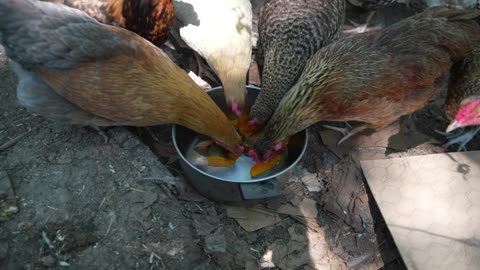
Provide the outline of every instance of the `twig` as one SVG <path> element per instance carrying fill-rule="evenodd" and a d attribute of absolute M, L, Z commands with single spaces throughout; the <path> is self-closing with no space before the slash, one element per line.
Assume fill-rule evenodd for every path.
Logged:
<path fill-rule="evenodd" d="M 267 215 L 272 216 L 276 216 L 278 213 L 276 211 L 268 209 L 269 208 L 266 208 L 258 206 L 256 207 L 250 208 L 249 210 L 253 211 Z"/>
<path fill-rule="evenodd" d="M 47 205 L 47 208 L 49 208 L 53 210 L 57 211 L 60 209 Z"/>
<path fill-rule="evenodd" d="M 85 189 L 85 185 L 83 185 L 81 190 L 74 193 L 78 194 L 76 195 L 81 195 Z"/>
<path fill-rule="evenodd" d="M 153 252 L 152 251 L 153 256 L 159 260 L 161 264 L 162 269 L 166 269 L 166 267 L 164 263 L 162 258 L 158 255 Z"/>
<path fill-rule="evenodd" d="M 31 128 L 25 132 L 16 136 L 5 143 L 1 145 L 0 146 L 0 152 L 7 149 L 12 146 L 16 144 L 19 141 L 30 133 L 35 129 L 41 125 L 34 126 L 36 127 Z"/>
<path fill-rule="evenodd" d="M 319 228 L 312 225 L 310 221 L 309 223 L 306 219 L 307 218 L 292 215 L 289 217 L 291 217 L 305 226 L 313 231 L 317 233 L 320 233 L 321 231 Z M 316 225 L 318 226 L 319 225 L 315 223 L 315 225 Z"/>
<path fill-rule="evenodd" d="M 104 197 L 99 206 L 99 208 L 101 208 L 105 202 L 106 201 L 106 197 Z"/>
<path fill-rule="evenodd" d="M 116 217 L 115 212 L 111 211 L 108 213 L 108 217 L 110 218 L 108 227 L 106 232 L 104 236 L 105 238 L 109 233 L 110 231 L 112 226 L 115 221 Z"/>
<path fill-rule="evenodd" d="M 32 129 L 26 132 L 22 133 L 23 134 L 18 135 L 5 143 L 1 145 L 0 146 L 0 151 L 1 151 L 5 150 L 14 145 L 24 137 L 30 133 Z"/>
<path fill-rule="evenodd" d="M 42 231 L 42 237 L 44 241 L 50 249 L 52 252 L 56 254 L 56 250 L 55 247 L 45 232 L 46 231 Z"/>
<path fill-rule="evenodd" d="M 158 184 L 167 184 L 175 186 L 177 184 L 176 182 L 176 178 L 172 176 L 165 176 L 163 177 L 145 177 L 141 179 L 141 180 Z"/>
<path fill-rule="evenodd" d="M 167 195 L 168 198 L 171 199 L 174 197 L 171 193 L 172 192 L 169 188 L 164 185 L 159 185 L 159 186 L 163 191 L 165 195 Z"/>
<path fill-rule="evenodd" d="M 49 248 L 50 249 L 50 253 L 56 258 L 60 266 L 69 266 L 69 263 L 65 261 L 60 257 L 61 251 L 64 247 L 65 247 L 66 243 L 63 244 L 60 250 L 57 251 L 54 245 L 48 237 L 45 231 L 42 231 L 42 238 L 46 244 Z"/>
<path fill-rule="evenodd" d="M 195 202 L 193 202 L 196 207 L 197 205 L 197 207 L 201 212 L 205 211 Z"/>
<path fill-rule="evenodd" d="M 149 134 L 153 139 L 154 141 L 159 142 L 161 141 L 159 139 L 154 132 L 148 127 L 145 127 L 145 128 Z"/>
<path fill-rule="evenodd" d="M 337 247 L 338 245 L 338 241 L 340 234 L 340 229 L 339 229 L 336 234 L 334 242 Z"/>
<path fill-rule="evenodd" d="M 145 191 L 131 187 L 129 187 L 130 190 L 139 192 L 144 193 L 145 193 Z"/>

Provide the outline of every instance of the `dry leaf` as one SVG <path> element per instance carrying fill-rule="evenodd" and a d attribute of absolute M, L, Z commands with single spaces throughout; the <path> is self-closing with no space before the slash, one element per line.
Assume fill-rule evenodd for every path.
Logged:
<path fill-rule="evenodd" d="M 219 230 L 218 230 L 213 234 L 211 234 L 205 237 L 205 248 L 208 254 L 209 253 L 225 253 L 226 251 L 227 245 L 225 235 Z"/>
<path fill-rule="evenodd" d="M 279 215 L 272 211 L 268 209 L 264 208 L 247 208 L 232 206 L 225 206 L 226 211 L 228 217 L 234 218 L 239 224 L 242 228 L 249 232 L 253 232 L 262 228 L 270 226 L 282 221 Z"/>
<path fill-rule="evenodd" d="M 8 216 L 14 214 L 18 212 L 17 201 L 13 190 L 12 187 L 10 179 L 5 171 L 0 171 L 0 216 Z"/>
<path fill-rule="evenodd" d="M 291 182 L 293 183 L 288 183 L 284 191 L 285 196 L 289 202 L 290 201 L 295 206 L 299 204 L 305 196 L 304 187 L 301 182 Z"/>
<path fill-rule="evenodd" d="M 309 198 L 305 198 L 298 206 L 303 216 L 309 218 L 316 218 L 318 213 L 316 206 L 316 201 Z"/>
<path fill-rule="evenodd" d="M 184 251 L 184 246 L 183 241 L 177 240 L 172 240 L 168 241 L 165 241 L 161 242 L 151 243 L 144 245 L 144 249 L 149 253 L 153 252 L 160 255 L 167 255 L 173 257 L 180 255 L 180 256 L 183 255 Z"/>
<path fill-rule="evenodd" d="M 305 226 L 299 224 L 295 224 L 288 228 L 288 232 L 292 240 L 302 242 L 307 241 L 306 231 Z"/>
<path fill-rule="evenodd" d="M 299 204 L 297 207 L 295 207 L 289 204 L 282 205 L 277 211 L 278 213 L 292 216 L 296 216 L 310 218 L 316 218 L 318 213 L 317 209 L 316 208 L 316 201 L 308 198 L 304 198 Z"/>
<path fill-rule="evenodd" d="M 309 192 L 317 192 L 321 191 L 323 186 L 319 180 L 317 174 L 315 173 L 311 173 L 304 169 L 304 174 L 301 178 L 301 180 L 306 187 Z"/>
<path fill-rule="evenodd" d="M 209 222 L 209 217 L 204 215 L 197 214 L 193 214 L 192 217 L 193 221 L 193 225 L 198 235 L 203 236 L 207 235 L 214 231 L 218 226 L 216 223 L 218 223 L 218 220 L 213 219 L 212 221 L 216 221 L 215 224 L 211 224 L 214 222 Z"/>

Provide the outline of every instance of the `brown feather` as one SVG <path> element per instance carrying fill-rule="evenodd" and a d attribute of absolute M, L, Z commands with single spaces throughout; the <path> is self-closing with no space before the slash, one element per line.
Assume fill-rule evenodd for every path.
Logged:
<path fill-rule="evenodd" d="M 149 11 L 147 16 L 143 16 L 139 11 L 132 8 L 135 4 L 139 5 L 138 0 L 121 0 L 123 3 L 122 10 L 122 14 L 125 19 L 125 28 L 130 30 L 138 34 L 157 45 L 162 44 L 168 39 L 168 36 L 173 24 L 173 20 L 175 16 L 175 12 L 172 0 L 156 0 L 154 5 L 142 7 Z"/>
<path fill-rule="evenodd" d="M 175 12 L 173 4 L 173 0 L 157 0 L 152 6 L 148 3 L 140 3 L 140 0 L 63 0 L 63 4 L 83 11 L 97 20 L 102 23 L 125 28 L 136 33 L 157 45 L 163 44 L 167 39 L 172 26 L 173 20 L 175 16 Z M 140 8 L 147 10 L 147 14 L 140 14 Z M 46 0 L 50 2 L 59 2 L 54 0 Z M 140 4 L 144 6 L 139 7 Z"/>
<path fill-rule="evenodd" d="M 185 126 L 195 131 L 209 136 L 222 142 L 233 149 L 239 145 L 240 138 L 236 131 L 225 115 L 205 92 L 201 90 L 188 76 L 185 72 L 173 63 L 163 51 L 139 36 L 120 28 L 108 27 L 131 45 L 128 52 L 102 61 L 82 63 L 76 68 L 68 70 L 50 69 L 40 65 L 34 68 L 57 93 L 84 110 L 113 121 L 118 125 L 148 126 L 172 123 Z"/>
<path fill-rule="evenodd" d="M 319 50 L 308 62 L 298 81 L 283 99 L 268 123 L 263 137 L 258 140 L 256 146 L 261 150 L 319 121 L 361 121 L 376 129 L 385 127 L 403 115 L 411 113 L 421 108 L 445 83 L 451 66 L 480 44 L 480 25 L 470 18 L 478 16 L 477 12 L 459 11 L 442 8 L 435 8 L 406 19 L 382 30 L 375 34 L 365 34 L 347 38 L 329 45 Z"/>
<path fill-rule="evenodd" d="M 465 105 L 474 98 L 479 100 L 480 96 L 480 47 L 477 48 L 462 61 L 457 63 L 452 67 L 450 79 L 449 81 L 447 97 L 445 105 L 445 111 L 447 116 L 450 120 L 454 119 L 461 106 Z M 480 114 L 480 110 L 476 113 Z"/>

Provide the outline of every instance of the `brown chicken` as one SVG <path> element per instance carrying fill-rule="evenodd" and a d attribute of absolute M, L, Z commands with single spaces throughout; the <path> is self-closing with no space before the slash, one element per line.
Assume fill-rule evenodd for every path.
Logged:
<path fill-rule="evenodd" d="M 134 33 L 120 28 L 101 24 L 83 12 L 63 5 L 31 0 L 0 0 L 0 41 L 4 45 L 7 56 L 15 62 L 16 70 L 19 80 L 17 91 L 20 103 L 34 112 L 51 119 L 73 124 L 101 126 L 126 125 L 139 126 L 147 126 L 172 123 L 184 126 L 197 132 L 211 137 L 226 148 L 239 154 L 241 139 L 231 123 L 210 97 L 193 82 L 184 71 L 174 64 L 161 49 Z"/>
<path fill-rule="evenodd" d="M 421 108 L 446 82 L 451 65 L 460 60 L 476 46 L 480 44 L 480 25 L 473 19 L 480 16 L 480 11 L 469 12 L 444 8 L 434 8 L 385 28 L 377 33 L 365 33 L 334 42 L 320 49 L 308 62 L 298 81 L 283 99 L 265 128 L 265 132 L 255 143 L 256 154 L 265 152 L 286 138 L 320 121 L 358 121 L 366 123 L 348 133 L 344 138 L 367 128 L 380 129 L 387 126 L 403 115 L 409 114 Z"/>
<path fill-rule="evenodd" d="M 97 20 L 102 23 L 125 28 L 138 34 L 155 44 L 159 45 L 165 42 L 171 29 L 175 13 L 172 0 L 59 0 L 47 0 L 45 1 L 60 3 L 83 11 Z"/>
<path fill-rule="evenodd" d="M 466 57 L 463 61 L 456 64 L 452 67 L 445 107 L 445 111 L 448 118 L 452 121 L 445 132 L 450 132 L 459 128 L 464 128 L 470 126 L 478 126 L 467 132 L 456 136 L 446 136 L 451 140 L 444 146 L 447 147 L 453 144 L 460 143 L 459 150 L 463 149 L 468 142 L 480 131 L 480 48 L 476 48 L 473 52 Z"/>

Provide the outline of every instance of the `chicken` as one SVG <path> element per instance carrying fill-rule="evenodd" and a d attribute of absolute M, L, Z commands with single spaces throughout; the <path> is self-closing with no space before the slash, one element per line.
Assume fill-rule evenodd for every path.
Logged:
<path fill-rule="evenodd" d="M 286 138 L 320 121 L 357 121 L 366 123 L 348 133 L 344 139 L 366 128 L 381 129 L 389 125 L 401 116 L 414 112 L 423 107 L 434 94 L 446 84 L 449 70 L 452 64 L 459 61 L 476 46 L 480 44 L 480 25 L 472 19 L 480 16 L 480 11 L 470 12 L 439 7 L 408 18 L 375 33 L 371 32 L 349 37 L 326 46 L 321 49 L 308 61 L 304 70 L 298 81 L 284 97 L 265 128 L 265 132 L 255 143 L 256 154 L 260 155 L 281 143 Z"/>
<path fill-rule="evenodd" d="M 172 0 L 123 0 L 122 15 L 125 19 L 125 25 L 119 25 L 136 33 L 157 45 L 163 44 L 168 38 L 172 25 L 175 14 L 175 12 Z M 121 2 L 121 0 L 116 0 Z"/>
<path fill-rule="evenodd" d="M 259 40 L 257 58 L 262 76 L 262 90 L 251 109 L 250 114 L 251 121 L 250 125 L 257 128 L 264 125 L 270 117 L 284 95 L 294 84 L 300 75 L 307 61 L 318 49 L 332 41 L 337 35 L 345 17 L 345 0 L 311 0 L 299 1 L 277 0 L 266 0 L 259 19 Z"/>
<path fill-rule="evenodd" d="M 72 124 L 102 126 L 128 125 L 135 126 L 148 126 L 173 123 L 189 128 L 197 132 L 211 137 L 224 147 L 239 154 L 241 138 L 229 120 L 209 96 L 190 79 L 187 74 L 172 62 L 161 49 L 134 33 L 122 28 L 101 24 L 83 12 L 63 5 L 31 0 L 0 0 L 0 42 L 4 45 L 6 54 L 14 63 L 19 81 L 17 96 L 21 104 L 33 112 L 54 120 Z"/>
<path fill-rule="evenodd" d="M 175 13 L 172 0 L 59 0 L 48 0 L 46 1 L 60 3 L 83 11 L 97 20 L 102 23 L 125 28 L 138 34 L 157 45 L 163 44 L 168 39 L 168 35 L 171 29 Z"/>
<path fill-rule="evenodd" d="M 463 148 L 474 136 L 480 129 L 480 47 L 477 48 L 462 61 L 454 65 L 451 70 L 451 75 L 449 83 L 447 97 L 445 105 L 445 111 L 448 118 L 452 121 L 446 131 L 447 133 L 460 128 L 464 128 L 470 126 L 479 126 L 459 136 L 455 136 L 444 146 L 448 146 L 456 143 L 460 144 L 459 150 Z"/>
<path fill-rule="evenodd" d="M 251 61 L 252 41 L 252 8 L 249 0 L 175 0 L 174 5 L 176 13 L 174 24 L 173 35 L 177 32 L 185 43 L 204 58 L 221 80 L 225 93 L 227 105 L 236 116 L 240 116 L 245 104 L 245 92 L 246 78 Z"/>

